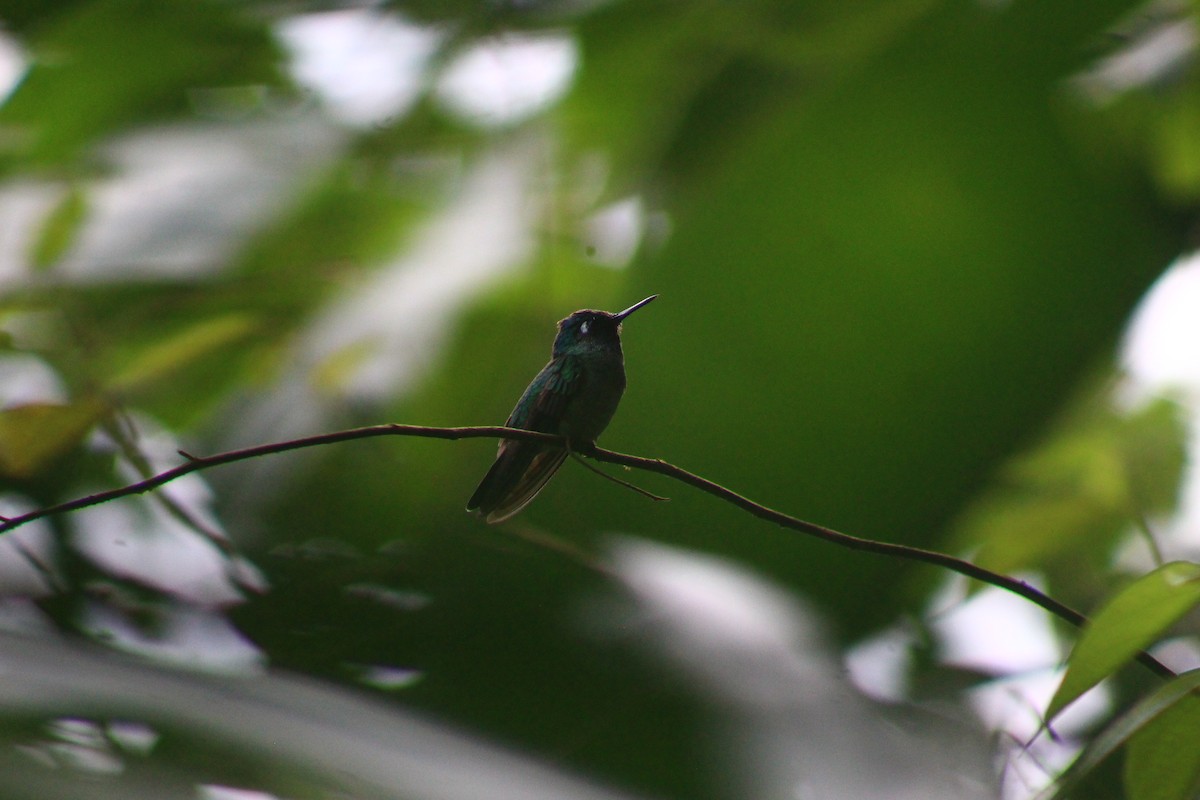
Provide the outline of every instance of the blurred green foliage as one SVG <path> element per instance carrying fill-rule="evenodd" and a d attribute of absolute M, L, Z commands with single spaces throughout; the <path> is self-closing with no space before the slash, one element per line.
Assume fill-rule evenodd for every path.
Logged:
<path fill-rule="evenodd" d="M 662 299 L 625 328 L 629 392 L 602 445 L 668 460 L 776 508 L 864 537 L 974 553 L 991 569 L 1041 571 L 1060 600 L 1091 610 L 1119 583 L 1112 556 L 1129 529 L 1172 512 L 1185 457 L 1179 408 L 1166 403 L 1117 413 L 1094 376 L 1110 374 L 1113 346 L 1138 299 L 1187 244 L 1200 177 L 1192 64 L 1102 103 L 1079 87 L 1133 36 L 1119 31 L 1150 14 L 1132 3 L 694 2 L 387 3 L 371 20 L 404 20 L 441 36 L 412 107 L 369 126 L 342 123 L 296 82 L 281 26 L 297 14 L 344 11 L 346 3 L 83 0 L 6 6 L 0 19 L 27 65 L 0 109 L 0 209 L 40 205 L 0 241 L 4 354 L 36 358 L 54 378 L 58 393 L 0 409 L 0 469 L 9 497 L 39 505 L 128 479 L 92 434 L 125 413 L 146 414 L 197 454 L 361 423 L 486 424 L 499 423 L 548 354 L 555 320 L 580 307 L 618 308 L 652 292 Z M 399 700 L 632 790 L 661 797 L 736 797 L 727 780 L 694 766 L 718 704 L 638 651 L 587 635 L 573 611 L 613 586 L 591 559 L 617 531 L 731 558 L 818 605 L 844 644 L 921 613 L 940 575 L 828 547 L 768 528 L 694 491 L 648 476 L 626 476 L 673 501 L 657 505 L 570 465 L 508 531 L 485 529 L 461 510 L 494 445 L 376 439 L 210 472 L 215 514 L 271 586 L 229 612 L 272 665 L 349 684 L 365 664 L 398 664 L 422 675 Z M 254 153 L 307 152 L 286 165 L 274 203 L 246 213 L 236 180 L 196 194 L 133 241 L 128 261 L 88 262 L 113 220 L 101 213 L 124 169 L 119 145 L 189 133 L 180 162 L 218 166 L 221 135 L 266 144 Z M 459 54 L 519 34 L 569 37 L 580 59 L 567 95 L 528 118 L 490 128 L 456 116 L 438 97 L 438 79 Z M 435 255 L 482 233 L 454 212 L 477 177 L 500 164 L 518 171 L 526 247 L 500 271 L 457 282 Z M 42 606 L 60 628 L 82 633 L 99 584 L 135 583 L 79 558 L 70 522 L 54 521 L 60 558 L 78 567 Z M 585 231 L 594 212 L 633 196 L 649 211 L 634 262 L 615 271 L 591 258 Z M 184 268 L 138 262 L 137 244 L 182 241 L 220 211 L 239 218 Z M 396 586 L 430 601 L 403 614 L 347 587 Z M 411 365 L 386 394 L 356 383 L 380 357 Z M 381 286 L 397 292 L 392 328 L 369 326 Z M 420 249 L 431 228 L 443 231 L 439 247 Z M 1142 743 L 1137 762 L 1162 768 Z M 1192 24 L 1185 8 L 1165 22 Z"/>
<path fill-rule="evenodd" d="M 1003 573 L 1032 569 L 1050 571 L 1058 585 L 1074 585 L 1077 591 L 1088 592 L 1087 582 L 1102 574 L 1118 538 L 1132 526 L 1145 526 L 1169 513 L 1178 505 L 1177 490 L 1186 462 L 1181 408 L 1169 399 L 1151 403 L 1130 414 L 1115 411 L 1105 393 L 1090 389 L 1082 406 L 1073 408 L 1054 427 L 1044 443 L 1024 451 L 1002 469 L 992 487 L 969 506 L 958 524 L 960 546 L 980 548 L 975 561 Z M 1081 558 L 1090 552 L 1091 570 L 1078 570 Z"/>

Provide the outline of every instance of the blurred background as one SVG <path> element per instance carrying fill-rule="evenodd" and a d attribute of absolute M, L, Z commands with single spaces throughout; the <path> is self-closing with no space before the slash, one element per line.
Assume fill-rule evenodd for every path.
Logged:
<path fill-rule="evenodd" d="M 1026 579 L 1086 613 L 1155 564 L 1200 555 L 1200 490 L 1185 469 L 1200 376 L 1200 264 L 1192 260 L 1200 184 L 1200 83 L 1195 5 L 1185 2 L 886 2 L 478 0 L 474 2 L 8 0 L 0 5 L 0 508 L 5 517 L 133 481 L 198 455 L 367 424 L 498 425 L 548 356 L 557 321 L 577 308 L 621 309 L 654 292 L 661 298 L 624 326 L 628 392 L 601 445 L 672 462 L 770 506 L 855 535 L 947 551 Z M 570 464 L 516 520 L 490 528 L 462 510 L 496 445 L 387 437 L 298 451 L 195 473 L 158 492 L 36 522 L 0 537 L 0 797 L 373 798 L 1034 798 L 1117 713 L 1158 684 L 1134 667 L 1085 696 L 1046 735 L 1038 726 L 1076 633 L 1017 598 L 923 567 L 843 550 L 760 522 L 684 485 L 629 471 L 619 476 L 672 500 L 658 504 Z M 1075 791 L 1088 798 L 1192 797 L 1194 773 L 1145 771 L 1158 750 L 1105 760 Z M 1184 621 L 1154 652 L 1179 671 L 1200 665 L 1196 620 Z M 1188 706 L 1171 735 L 1200 736 L 1200 715 Z"/>

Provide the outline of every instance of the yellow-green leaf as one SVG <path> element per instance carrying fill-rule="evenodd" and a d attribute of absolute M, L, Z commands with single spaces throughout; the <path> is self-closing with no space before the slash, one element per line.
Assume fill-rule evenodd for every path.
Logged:
<path fill-rule="evenodd" d="M 310 381 L 316 389 L 333 394 L 341 390 L 349 379 L 354 376 L 366 361 L 379 350 L 380 343 L 371 339 L 360 339 L 335 351 L 317 364 L 310 374 Z"/>
<path fill-rule="evenodd" d="M 20 478 L 32 475 L 79 443 L 109 410 L 105 404 L 95 398 L 67 405 L 44 403 L 27 404 L 0 411 L 0 472 L 8 476 Z"/>
<path fill-rule="evenodd" d="M 1118 447 L 1123 466 L 1131 510 L 1139 514 L 1151 514 L 1170 510 L 1177 505 L 1180 485 L 1187 460 L 1187 430 L 1180 404 L 1170 399 L 1158 399 L 1123 420 L 1118 433 Z"/>
<path fill-rule="evenodd" d="M 982 543 L 976 560 L 980 565 L 1001 573 L 1010 573 L 1071 551 L 1087 540 L 1095 541 L 1117 530 L 1116 517 L 1110 509 L 1081 495 L 1067 492 L 1058 494 L 1048 492 L 1043 494 L 1029 493 L 1014 497 L 1002 495 L 980 502 L 964 516 L 959 528 L 972 542 Z"/>
<path fill-rule="evenodd" d="M 217 318 L 203 321 L 147 349 L 110 382 L 110 388 L 119 393 L 128 393 L 169 377 L 198 359 L 218 349 L 229 346 L 251 334 L 257 325 L 252 317 L 245 314 L 230 314 Z"/>
<path fill-rule="evenodd" d="M 75 241 L 85 219 L 88 209 L 85 194 L 79 187 L 71 187 L 46 218 L 31 247 L 29 256 L 32 266 L 37 270 L 45 270 L 57 263 Z"/>
<path fill-rule="evenodd" d="M 1152 642 L 1184 614 L 1200 602 L 1200 565 L 1187 562 L 1174 562 L 1162 566 L 1127 586 L 1094 615 L 1070 656 L 1066 673 L 1047 710 L 1047 720 L 1053 719 L 1061 710 L 1133 657 L 1136 652 Z"/>

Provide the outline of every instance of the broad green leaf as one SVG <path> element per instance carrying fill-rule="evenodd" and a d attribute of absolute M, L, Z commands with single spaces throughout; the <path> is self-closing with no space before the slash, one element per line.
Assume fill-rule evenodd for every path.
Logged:
<path fill-rule="evenodd" d="M 1078 781 L 1094 770 L 1107 758 L 1149 726 L 1162 715 L 1200 688 L 1200 670 L 1192 670 L 1173 679 L 1137 703 L 1110 724 L 1093 739 L 1051 790 L 1041 795 L 1041 800 L 1061 800 Z"/>
<path fill-rule="evenodd" d="M 959 523 L 960 532 L 967 541 L 981 544 L 976 563 L 1000 573 L 1009 573 L 1040 564 L 1073 551 L 1085 543 L 1093 547 L 1111 538 L 1123 528 L 1116 519 L 1112 509 L 1075 493 L 999 493 L 977 503 Z"/>
<path fill-rule="evenodd" d="M 1187 454 L 1186 448 L 1187 432 L 1180 404 L 1169 399 L 1160 399 L 1148 404 L 1132 415 L 1121 419 L 1117 432 L 1117 446 L 1124 473 L 1128 501 L 1134 513 L 1143 514 L 1168 511 L 1176 505 Z"/>
<path fill-rule="evenodd" d="M 1174 562 L 1165 565 L 1142 577 L 1121 591 L 1091 619 L 1069 659 L 1067 671 L 1047 710 L 1047 721 L 1052 720 L 1061 710 L 1133 657 L 1136 652 L 1152 642 L 1184 614 L 1200 601 L 1200 565 L 1186 562 Z"/>
<path fill-rule="evenodd" d="M 58 262 L 74 242 L 87 215 L 88 207 L 85 194 L 77 185 L 69 189 L 45 220 L 32 246 L 29 259 L 36 270 L 48 269 Z"/>
<path fill-rule="evenodd" d="M 1091 554 L 1105 562 L 1112 545 L 1132 522 L 1171 509 L 1176 503 L 1184 462 L 1186 437 L 1178 404 L 1162 398 L 1130 414 L 1118 414 L 1110 406 L 1108 385 L 1087 393 L 1046 441 L 1013 459 L 999 474 L 998 486 L 973 503 L 957 522 L 958 534 L 966 546 L 979 547 L 978 563 L 1004 573 L 1065 563 L 1064 570 L 1078 570 L 1080 554 Z"/>
<path fill-rule="evenodd" d="M 96 399 L 88 399 L 68 405 L 33 403 L 0 411 L 0 471 L 11 477 L 22 478 L 34 475 L 56 458 L 77 445 L 109 410 L 107 405 Z"/>
<path fill-rule="evenodd" d="M 1125 785 L 1129 800 L 1193 800 L 1200 795 L 1200 698 L 1189 696 L 1169 707 L 1137 733 L 1130 741 L 1125 762 Z"/>
<path fill-rule="evenodd" d="M 123 393 L 137 390 L 159 380 L 169 377 L 197 359 L 246 338 L 254 331 L 256 326 L 252 317 L 236 313 L 201 322 L 162 342 L 149 348 L 112 380 L 110 388 Z"/>

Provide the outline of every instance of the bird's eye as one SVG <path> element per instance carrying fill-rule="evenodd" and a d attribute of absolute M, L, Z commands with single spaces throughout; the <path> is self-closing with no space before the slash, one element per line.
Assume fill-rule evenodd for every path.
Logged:
<path fill-rule="evenodd" d="M 580 326 L 580 330 L 581 334 L 586 335 L 588 334 L 591 322 L 585 319 Z"/>

